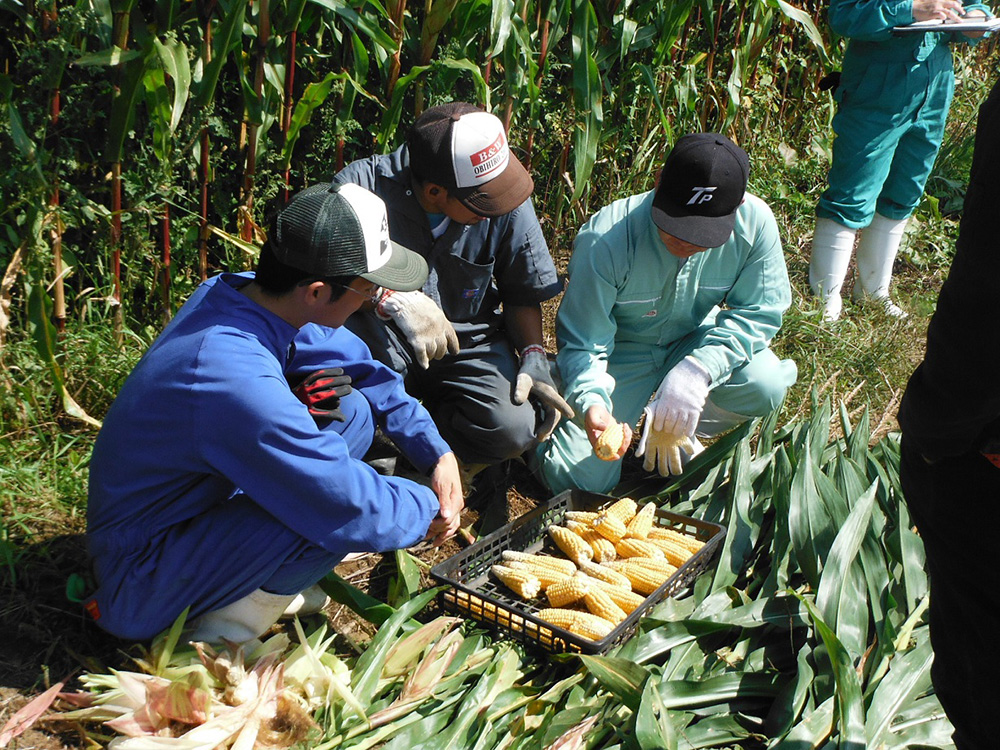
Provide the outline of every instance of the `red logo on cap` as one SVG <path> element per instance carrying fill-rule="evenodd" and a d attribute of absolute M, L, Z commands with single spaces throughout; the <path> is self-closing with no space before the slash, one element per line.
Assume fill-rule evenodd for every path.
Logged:
<path fill-rule="evenodd" d="M 473 173 L 478 179 L 488 174 L 498 168 L 503 162 L 503 156 L 506 149 L 505 137 L 502 129 L 496 140 L 489 146 L 471 155 L 470 159 L 473 169 Z"/>

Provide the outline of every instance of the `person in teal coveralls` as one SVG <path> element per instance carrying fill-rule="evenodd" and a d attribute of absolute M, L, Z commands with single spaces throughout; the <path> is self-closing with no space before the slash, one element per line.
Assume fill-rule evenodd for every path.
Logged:
<path fill-rule="evenodd" d="M 856 260 L 858 274 L 852 297 L 876 299 L 892 317 L 906 316 L 904 311 L 889 300 L 889 287 L 893 265 L 907 221 L 918 203 L 939 149 L 954 88 L 954 78 L 949 41 L 983 36 L 981 32 L 957 34 L 934 32 L 894 35 L 891 28 L 919 21 L 988 18 L 991 14 L 982 3 L 951 0 L 832 0 L 829 12 L 831 28 L 849 40 L 840 81 L 835 93 L 838 108 L 833 123 L 835 138 L 827 188 L 818 203 L 809 274 L 811 289 L 822 300 L 824 320 L 838 320 L 842 307 L 841 292 L 847 273 L 858 230 L 862 230 Z"/>
<path fill-rule="evenodd" d="M 538 447 L 539 475 L 555 493 L 572 487 L 599 492 L 610 490 L 620 478 L 620 461 L 600 461 L 592 447 L 612 418 L 626 426 L 626 439 L 618 455 L 625 453 L 633 426 L 649 403 L 639 454 L 646 453 L 645 468 L 665 474 L 681 472 L 684 456 L 664 452 L 666 443 L 716 434 L 777 407 L 798 375 L 794 362 L 778 359 L 768 347 L 792 298 L 775 218 L 763 200 L 746 192 L 749 164 L 747 154 L 721 134 L 703 133 L 681 137 L 666 159 L 656 190 L 615 201 L 592 217 L 578 233 L 569 265 L 569 281 L 557 317 L 558 366 L 566 399 L 579 417 L 561 422 L 549 442 Z M 693 440 L 687 456 L 698 449 Z"/>

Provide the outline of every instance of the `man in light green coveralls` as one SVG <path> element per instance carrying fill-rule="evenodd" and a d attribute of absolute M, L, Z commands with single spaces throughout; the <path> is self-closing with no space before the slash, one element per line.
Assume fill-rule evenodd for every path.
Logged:
<path fill-rule="evenodd" d="M 578 233 L 569 267 L 569 282 L 557 316 L 558 362 L 565 396 L 578 415 L 575 421 L 563 420 L 549 441 L 538 448 L 539 475 L 554 493 L 573 487 L 600 492 L 609 490 L 620 480 L 621 462 L 599 460 L 592 447 L 612 418 L 626 426 L 626 439 L 617 456 L 625 453 L 633 426 L 649 403 L 639 454 L 645 449 L 647 471 L 656 468 L 662 475 L 681 472 L 684 460 L 698 449 L 693 442 L 684 456 L 666 447 L 688 438 L 711 436 L 777 407 L 798 375 L 793 361 L 778 359 L 768 348 L 792 296 L 774 215 L 762 200 L 746 192 L 749 163 L 747 154 L 722 135 L 703 133 L 681 137 L 667 158 L 656 190 L 616 201 L 598 212 Z"/>
<path fill-rule="evenodd" d="M 829 13 L 832 30 L 849 39 L 840 82 L 835 94 L 839 106 L 832 125 L 836 135 L 827 189 L 819 199 L 810 266 L 811 290 L 823 301 L 823 319 L 838 320 L 842 309 L 841 290 L 847 274 L 857 231 L 863 229 L 857 251 L 858 276 L 852 292 L 855 299 L 870 298 L 879 301 L 890 316 L 903 317 L 905 312 L 890 301 L 888 292 L 894 260 L 908 219 L 919 202 L 939 148 L 955 86 L 949 41 L 982 37 L 981 32 L 962 35 L 934 32 L 893 35 L 892 27 L 936 19 L 948 21 L 984 19 L 990 16 L 985 4 L 947 0 L 832 0 Z"/>

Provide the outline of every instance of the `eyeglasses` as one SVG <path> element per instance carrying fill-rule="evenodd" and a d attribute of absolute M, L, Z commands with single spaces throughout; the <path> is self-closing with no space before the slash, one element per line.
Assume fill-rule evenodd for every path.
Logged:
<path fill-rule="evenodd" d="M 375 284 L 369 291 L 361 291 L 351 286 L 331 282 L 327 282 L 332 286 L 336 286 L 356 294 L 377 305 L 382 293 L 382 288 Z"/>

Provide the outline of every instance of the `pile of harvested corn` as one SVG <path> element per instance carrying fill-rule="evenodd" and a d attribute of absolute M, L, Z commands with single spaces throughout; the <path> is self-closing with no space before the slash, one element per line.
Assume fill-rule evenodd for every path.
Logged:
<path fill-rule="evenodd" d="M 655 522 L 656 506 L 649 502 L 641 508 L 631 498 L 621 498 L 600 512 L 567 511 L 564 525 L 551 525 L 548 530 L 556 545 L 568 559 L 547 555 L 537 555 L 509 550 L 502 553 L 504 563 L 492 566 L 492 573 L 518 596 L 527 601 L 536 600 L 543 592 L 550 606 L 536 613 L 541 620 L 591 640 L 604 638 L 666 581 L 703 545 L 701 541 L 672 529 L 658 527 Z"/>

